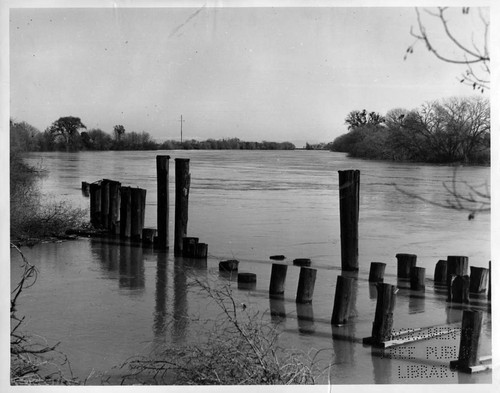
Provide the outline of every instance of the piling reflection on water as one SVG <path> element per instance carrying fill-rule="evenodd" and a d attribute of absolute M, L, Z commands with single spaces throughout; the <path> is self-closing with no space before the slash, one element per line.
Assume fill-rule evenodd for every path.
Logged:
<path fill-rule="evenodd" d="M 157 256 L 156 273 L 155 300 L 155 308 L 153 330 L 155 338 L 164 336 L 166 328 L 167 310 L 167 262 L 168 260 L 166 252 L 158 252 Z"/>
<path fill-rule="evenodd" d="M 296 308 L 298 325 L 298 329 L 301 334 L 305 334 L 307 335 L 315 333 L 316 329 L 314 317 L 314 312 L 312 303 L 296 303 Z"/>

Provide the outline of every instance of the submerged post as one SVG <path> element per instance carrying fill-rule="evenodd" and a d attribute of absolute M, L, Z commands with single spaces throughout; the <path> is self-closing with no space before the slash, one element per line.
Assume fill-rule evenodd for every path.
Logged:
<path fill-rule="evenodd" d="M 389 340 L 392 334 L 393 318 L 393 314 L 395 306 L 397 288 L 392 285 L 384 283 L 377 283 L 377 300 L 375 317 L 372 328 L 371 343 L 376 344 Z"/>
<path fill-rule="evenodd" d="M 462 276 L 452 275 L 449 287 L 448 288 L 448 301 L 452 302 L 461 303 L 469 303 L 469 294 L 470 280 L 469 276 Z"/>
<path fill-rule="evenodd" d="M 475 267 L 471 266 L 470 285 L 470 293 L 482 293 L 486 292 L 487 287 L 488 273 L 488 269 L 484 268 Z"/>
<path fill-rule="evenodd" d="M 101 183 L 101 224 L 103 228 L 108 229 L 109 229 L 109 196 L 110 180 L 106 179 L 103 179 Z"/>
<path fill-rule="evenodd" d="M 400 253 L 396 254 L 397 262 L 397 279 L 404 279 L 409 280 L 411 276 L 411 269 L 416 266 L 417 259 L 417 255 L 413 254 Z"/>
<path fill-rule="evenodd" d="M 166 249 L 169 247 L 169 243 L 168 239 L 169 235 L 168 227 L 169 221 L 169 191 L 168 187 L 169 183 L 169 162 L 170 156 L 166 155 L 158 155 L 156 158 L 157 182 L 157 218 L 158 240 L 158 247 L 161 249 Z"/>
<path fill-rule="evenodd" d="M 301 267 L 299 277 L 296 299 L 296 303 L 311 303 L 313 296 L 316 277 L 317 270 L 312 268 L 305 267 Z"/>
<path fill-rule="evenodd" d="M 352 295 L 354 280 L 353 278 L 343 276 L 339 275 L 337 278 L 336 290 L 335 292 L 334 305 L 331 322 L 332 325 L 341 325 L 346 323 L 350 316 L 351 311 Z"/>
<path fill-rule="evenodd" d="M 121 183 L 116 181 L 109 181 L 109 204 L 108 227 L 109 231 L 114 235 L 119 234 L 119 230 L 118 226 L 120 210 L 120 189 Z"/>
<path fill-rule="evenodd" d="M 183 248 L 183 237 L 187 235 L 188 212 L 188 207 L 190 183 L 189 164 L 189 159 L 175 158 L 175 193 L 176 191 L 175 200 L 175 217 L 174 240 L 174 256 L 182 256 Z"/>
<path fill-rule="evenodd" d="M 369 274 L 369 282 L 383 282 L 384 280 L 384 276 L 386 265 L 385 263 L 379 262 L 371 262 Z"/>
<path fill-rule="evenodd" d="M 120 197 L 121 201 L 120 208 L 120 237 L 125 238 L 130 238 L 131 234 L 131 187 L 120 187 Z"/>
<path fill-rule="evenodd" d="M 358 263 L 358 232 L 359 210 L 360 170 L 343 170 L 338 172 L 339 176 L 339 197 L 341 237 L 341 260 L 342 270 L 355 271 L 359 270 Z"/>
<path fill-rule="evenodd" d="M 476 366 L 479 361 L 478 353 L 479 343 L 482 321 L 482 312 L 478 310 L 463 310 L 458 360 L 450 363 L 450 367 L 460 369 L 463 371 L 469 371 L 471 367 Z"/>
<path fill-rule="evenodd" d="M 140 241 L 142 238 L 142 231 L 144 227 L 145 209 L 146 193 L 146 189 L 135 188 L 131 188 L 131 235 L 132 240 L 136 241 Z"/>
<path fill-rule="evenodd" d="M 272 264 L 271 276 L 270 283 L 269 292 L 270 296 L 283 295 L 284 293 L 287 270 L 288 266 L 283 264 Z"/>
<path fill-rule="evenodd" d="M 425 288 L 425 271 L 426 269 L 422 267 L 412 267 L 410 273 L 410 288 L 413 290 L 421 290 Z"/>
<path fill-rule="evenodd" d="M 92 183 L 89 185 L 90 197 L 90 219 L 91 223 L 95 228 L 100 227 L 101 223 L 101 188 L 100 183 Z"/>
<path fill-rule="evenodd" d="M 447 280 L 447 261 L 445 260 L 439 260 L 436 264 L 434 274 L 434 283 L 441 284 L 446 284 Z"/>
<path fill-rule="evenodd" d="M 468 265 L 468 256 L 447 256 L 447 285 L 450 286 L 451 279 L 452 275 L 464 276 L 467 275 Z"/>

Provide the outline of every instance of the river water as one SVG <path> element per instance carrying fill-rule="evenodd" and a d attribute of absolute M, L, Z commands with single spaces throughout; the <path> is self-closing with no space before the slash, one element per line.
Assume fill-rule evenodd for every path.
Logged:
<path fill-rule="evenodd" d="M 340 273 L 340 238 L 337 170 L 359 169 L 361 173 L 359 236 L 359 283 L 357 336 L 369 335 L 375 300 L 366 280 L 371 261 L 387 262 L 386 276 L 395 281 L 397 253 L 417 253 L 419 266 L 425 267 L 427 280 L 432 279 L 436 262 L 450 255 L 467 255 L 470 266 L 487 267 L 490 259 L 490 216 L 481 213 L 473 220 L 467 220 L 468 212 L 448 210 L 406 195 L 396 190 L 395 185 L 430 201 L 443 204 L 449 196 L 442 183 L 451 183 L 456 175 L 459 187 L 466 188 L 461 182 L 480 187 L 489 182 L 489 168 L 437 166 L 351 159 L 340 153 L 298 150 L 294 151 L 206 151 L 30 153 L 29 161 L 49 171 L 40 184 L 44 192 L 87 209 L 90 200 L 81 195 L 81 181 L 91 182 L 105 178 L 119 181 L 126 186 L 146 188 L 146 226 L 156 227 L 156 154 L 171 155 L 170 174 L 171 220 L 174 216 L 174 158 L 189 158 L 191 176 L 188 234 L 208 244 L 209 257 L 206 263 L 193 262 L 151 249 L 118 244 L 115 240 L 84 239 L 23 248 L 24 255 L 40 269 L 36 284 L 24 292 L 18 306 L 26 319 L 25 328 L 45 337 L 49 342 L 61 341 L 60 349 L 68 355 L 75 373 L 81 380 L 92 374 L 89 383 L 98 383 L 98 372 L 120 373 L 111 369 L 136 353 L 146 353 L 159 343 L 189 343 L 203 331 L 197 320 L 215 318 L 215 311 L 206 305 L 206 296 L 189 288 L 193 276 L 221 284 L 225 278 L 218 277 L 218 261 L 225 259 L 239 259 L 240 270 L 257 273 L 257 288 L 250 290 L 235 290 L 242 303 L 266 315 L 273 306 L 267 295 L 270 272 L 270 255 L 284 254 L 289 265 L 294 258 L 308 257 L 319 271 L 310 318 L 299 318 L 302 312 L 293 301 L 299 269 L 289 268 L 284 306 L 287 317 L 280 325 L 287 336 L 287 345 L 303 349 L 329 347 L 340 360 L 341 352 L 350 352 L 350 357 L 326 377 L 330 383 L 397 383 L 401 365 L 394 361 L 381 368 L 359 344 L 339 349 L 329 330 L 336 276 Z M 450 323 L 450 312 L 436 291 L 426 288 L 425 304 L 405 295 L 397 303 L 403 315 L 394 322 L 396 329 Z M 482 377 L 465 378 L 459 372 L 444 380 L 431 378 L 423 382 L 473 382 Z M 12 252 L 12 282 L 16 282 L 20 257 Z M 366 367 L 374 373 L 352 372 Z M 482 344 L 483 350 L 488 355 L 488 344 Z"/>

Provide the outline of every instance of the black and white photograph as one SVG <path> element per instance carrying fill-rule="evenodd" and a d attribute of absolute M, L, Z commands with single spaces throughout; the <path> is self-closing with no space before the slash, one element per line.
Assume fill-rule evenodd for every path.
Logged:
<path fill-rule="evenodd" d="M 494 199 L 498 165 L 498 71 L 491 60 L 499 52 L 498 6 L 492 1 L 439 2 L 327 1 L 87 1 L 20 1 L 5 1 L 1 6 L 2 228 L 3 259 L 9 267 L 4 278 L 2 387 L 15 390 L 92 389 L 135 391 L 142 386 L 213 391 L 221 386 L 325 392 L 359 389 L 416 389 L 494 392 L 498 385 L 494 307 L 498 252 Z"/>

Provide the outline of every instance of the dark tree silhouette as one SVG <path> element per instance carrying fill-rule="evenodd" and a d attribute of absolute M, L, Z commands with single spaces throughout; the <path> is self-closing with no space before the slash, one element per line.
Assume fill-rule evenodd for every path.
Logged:
<path fill-rule="evenodd" d="M 78 130 L 83 128 L 86 129 L 86 126 L 82 123 L 80 118 L 71 116 L 62 117 L 57 120 L 49 127 L 49 131 L 52 135 L 57 136 L 61 135 L 64 140 L 66 148 L 69 152 L 71 145 L 71 140 L 78 134 Z"/>

